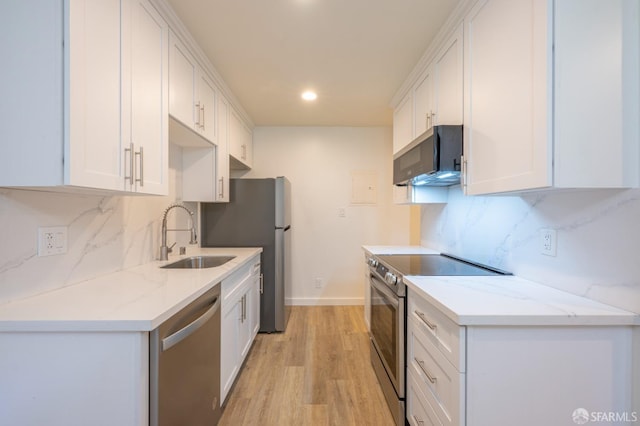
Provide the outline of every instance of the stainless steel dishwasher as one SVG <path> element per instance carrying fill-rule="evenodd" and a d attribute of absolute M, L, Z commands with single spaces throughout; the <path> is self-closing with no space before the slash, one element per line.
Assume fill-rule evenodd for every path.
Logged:
<path fill-rule="evenodd" d="M 221 415 L 220 397 L 220 285 L 218 284 L 152 331 L 150 337 L 150 410 L 149 417 L 151 426 L 212 426 L 217 424 Z"/>

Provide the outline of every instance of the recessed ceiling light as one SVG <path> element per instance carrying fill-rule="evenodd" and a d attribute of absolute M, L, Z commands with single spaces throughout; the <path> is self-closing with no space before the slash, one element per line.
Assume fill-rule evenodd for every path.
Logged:
<path fill-rule="evenodd" d="M 317 95 L 315 92 L 311 91 L 306 91 L 301 94 L 302 99 L 303 99 L 307 101 L 312 101 L 317 99 Z"/>

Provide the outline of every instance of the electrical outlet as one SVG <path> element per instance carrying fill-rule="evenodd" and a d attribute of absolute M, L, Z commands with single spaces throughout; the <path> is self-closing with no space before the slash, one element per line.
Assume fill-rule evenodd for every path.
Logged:
<path fill-rule="evenodd" d="M 323 284 L 323 282 L 322 278 L 315 278 L 314 283 L 315 281 L 315 288 L 322 288 Z"/>
<path fill-rule="evenodd" d="M 347 217 L 346 216 L 346 209 L 344 208 L 338 208 L 338 217 L 343 218 Z"/>
<path fill-rule="evenodd" d="M 38 256 L 48 256 L 67 253 L 67 226 L 63 226 L 59 227 L 38 227 Z"/>
<path fill-rule="evenodd" d="M 545 228 L 540 231 L 541 242 L 540 243 L 540 253 L 549 256 L 556 256 L 557 252 L 557 230 Z"/>

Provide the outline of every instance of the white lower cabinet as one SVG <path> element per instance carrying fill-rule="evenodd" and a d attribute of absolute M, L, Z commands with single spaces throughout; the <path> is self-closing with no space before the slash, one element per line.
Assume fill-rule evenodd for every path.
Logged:
<path fill-rule="evenodd" d="M 54 426 L 85 425 L 108 426 L 140 426 L 149 424 L 148 394 L 149 390 L 149 332 L 115 332 L 0 332 L 0 396 L 0 424 L 19 426 L 41 425 Z"/>
<path fill-rule="evenodd" d="M 501 325 L 458 325 L 420 294 L 410 290 L 408 298 L 407 345 L 407 421 L 413 426 L 436 425 L 465 425 L 470 426 L 503 425 L 535 426 L 546 424 L 573 424 L 572 415 L 576 409 L 583 408 L 589 412 L 632 413 L 632 326 L 578 326 L 508 325 L 508 321 L 502 321 Z"/>
<path fill-rule="evenodd" d="M 433 336 L 429 336 L 421 330 L 421 325 L 412 317 L 408 322 L 407 341 L 407 374 L 412 374 L 417 388 L 424 396 L 421 400 L 421 405 L 430 408 L 432 418 L 434 413 L 438 420 L 431 424 L 454 425 L 463 424 L 464 414 L 465 376 L 447 358 L 447 356 L 432 343 Z M 437 324 L 430 322 L 435 332 L 439 331 Z M 412 395 L 414 400 L 420 395 Z"/>
<path fill-rule="evenodd" d="M 436 415 L 435 411 L 428 401 L 422 390 L 422 386 L 420 384 L 420 379 L 410 370 L 407 371 L 407 383 L 406 410 L 408 423 L 414 426 L 442 426 L 443 424 Z"/>
<path fill-rule="evenodd" d="M 224 403 L 238 375 L 259 328 L 259 308 L 260 300 L 259 296 L 260 276 L 260 256 L 258 255 L 251 260 L 239 270 L 226 279 L 222 281 L 221 295 L 222 300 L 221 337 L 221 403 Z"/>

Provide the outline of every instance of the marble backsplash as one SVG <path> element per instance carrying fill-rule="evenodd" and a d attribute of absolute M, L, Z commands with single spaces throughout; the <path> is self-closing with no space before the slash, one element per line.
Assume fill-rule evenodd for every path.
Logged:
<path fill-rule="evenodd" d="M 0 288 L 0 304 L 49 291 L 101 275 L 148 262 L 158 258 L 161 233 L 161 220 L 165 208 L 181 197 L 180 149 L 172 146 L 170 153 L 170 183 L 169 196 L 111 196 L 85 195 L 0 188 Z M 42 257 L 37 256 L 37 231 L 39 226 L 68 226 L 68 250 L 67 254 Z M 170 227 L 188 225 L 188 219 L 174 210 L 169 217 Z M 174 232 L 170 237 L 170 242 L 178 240 L 181 246 L 187 244 L 189 237 Z"/>
<path fill-rule="evenodd" d="M 449 203 L 443 204 L 423 205 L 421 209 L 421 243 L 426 246 L 510 271 L 519 276 L 640 314 L 640 189 L 618 190 L 574 190 L 533 192 L 516 196 L 463 196 L 459 186 L 449 188 Z M 555 257 L 540 254 L 541 238 L 540 231 L 545 228 L 557 229 L 557 253 Z"/>

